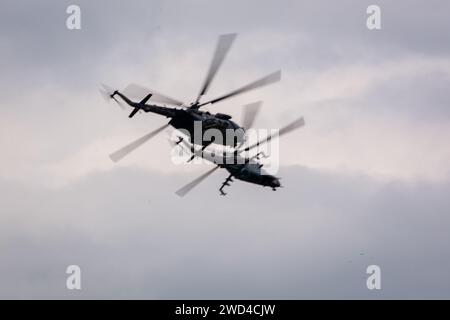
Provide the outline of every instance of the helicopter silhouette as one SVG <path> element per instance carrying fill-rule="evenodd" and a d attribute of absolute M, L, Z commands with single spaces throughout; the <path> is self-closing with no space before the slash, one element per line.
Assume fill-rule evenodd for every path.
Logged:
<path fill-rule="evenodd" d="M 106 100 L 112 99 L 125 109 L 122 101 L 132 108 L 129 118 L 133 117 L 140 111 L 158 114 L 170 118 L 169 122 L 161 127 L 145 135 L 113 153 L 109 156 L 113 161 L 117 162 L 147 141 L 168 127 L 171 126 L 186 133 L 193 145 L 201 145 L 203 150 L 212 143 L 217 143 L 233 147 L 240 145 L 245 141 L 245 130 L 250 127 L 259 109 L 260 102 L 248 105 L 245 109 L 244 120 L 242 127 L 231 120 L 232 116 L 222 113 L 211 114 L 211 112 L 199 110 L 202 106 L 211 105 L 272 83 L 279 81 L 281 77 L 281 71 L 277 71 L 237 89 L 205 102 L 201 102 L 201 98 L 206 94 L 235 39 L 237 34 L 220 35 L 207 75 L 195 101 L 187 105 L 178 100 L 156 92 L 136 84 L 130 84 L 121 92 L 104 85 L 100 91 Z M 232 139 L 223 139 L 217 142 L 213 137 L 209 140 L 203 139 L 203 135 L 195 133 L 199 128 L 203 133 L 210 129 L 218 130 L 223 137 L 228 136 L 230 129 L 234 134 Z M 156 102 L 160 102 L 175 106 L 175 108 L 148 103 L 150 99 Z M 138 101 L 132 101 L 135 97 Z"/>
<path fill-rule="evenodd" d="M 302 116 L 279 130 L 277 134 L 272 134 L 261 140 L 245 148 L 236 149 L 232 152 L 223 152 L 221 155 L 203 150 L 197 150 L 184 139 L 179 144 L 184 151 L 193 153 L 193 155 L 207 160 L 215 165 L 215 167 L 176 191 L 177 196 L 183 197 L 201 182 L 218 169 L 222 168 L 228 171 L 229 175 L 219 189 L 221 195 L 224 196 L 227 194 L 223 190 L 226 186 L 230 186 L 230 183 L 234 181 L 233 178 L 246 182 L 272 188 L 273 192 L 281 187 L 280 178 L 267 173 L 262 169 L 263 165 L 258 161 L 261 157 L 268 158 L 263 152 L 259 152 L 252 156 L 247 156 L 248 152 L 261 145 L 268 142 L 276 136 L 280 137 L 304 126 L 305 122 Z M 245 152 L 247 153 L 242 157 L 241 155 Z"/>

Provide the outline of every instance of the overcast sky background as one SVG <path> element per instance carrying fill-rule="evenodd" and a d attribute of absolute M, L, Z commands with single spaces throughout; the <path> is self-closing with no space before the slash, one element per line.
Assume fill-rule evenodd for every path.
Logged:
<path fill-rule="evenodd" d="M 72 32 L 66 28 L 66 9 L 73 1 L 0 1 L 0 147 L 2 151 L 0 173 L 0 298 L 450 298 L 450 236 L 448 232 L 450 225 L 450 55 L 448 1 L 126 1 L 76 1 L 81 8 L 82 30 Z M 169 130 L 118 164 L 112 164 L 107 155 L 130 141 L 165 123 L 164 117 L 142 113 L 131 120 L 114 103 L 106 104 L 97 91 L 101 82 L 121 89 L 133 81 L 188 102 L 194 100 L 204 78 L 218 35 L 232 32 L 240 34 L 206 97 L 216 96 L 281 68 L 282 82 L 211 107 L 209 111 L 229 113 L 239 122 L 243 104 L 264 99 L 264 107 L 255 124 L 258 128 L 278 128 L 301 114 L 305 117 L 306 127 L 280 141 L 280 173 L 284 187 L 277 192 L 236 181 L 226 197 L 219 197 L 218 188 L 227 175 L 218 171 L 182 200 L 173 191 L 209 169 L 207 165 L 176 166 L 170 161 Z M 82 269 L 82 290 L 77 292 L 66 290 L 66 266 L 77 263 Z M 366 287 L 366 268 L 373 263 L 382 269 L 382 291 L 369 291 Z M 371 31 L 366 28 L 366 7 L 372 3 L 381 6 L 382 30 Z"/>

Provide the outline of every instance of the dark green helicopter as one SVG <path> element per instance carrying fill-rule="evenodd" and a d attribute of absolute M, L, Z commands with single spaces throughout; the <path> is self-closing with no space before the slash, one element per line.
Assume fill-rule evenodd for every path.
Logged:
<path fill-rule="evenodd" d="M 276 135 L 272 134 L 261 140 L 244 148 L 236 149 L 232 152 L 225 152 L 220 155 L 202 150 L 196 150 L 183 139 L 180 144 L 184 151 L 192 152 L 194 156 L 200 157 L 216 165 L 210 170 L 191 182 L 176 191 L 176 194 L 182 197 L 186 194 L 215 171 L 220 168 L 225 169 L 230 173 L 219 189 L 221 195 L 225 197 L 226 193 L 223 190 L 225 186 L 230 186 L 230 183 L 234 181 L 233 178 L 243 181 L 272 188 L 275 192 L 277 188 L 281 187 L 280 178 L 266 173 L 262 168 L 264 165 L 258 162 L 261 156 L 267 157 L 262 152 L 258 152 L 256 155 L 248 156 L 248 152 L 261 145 L 268 142 L 276 136 L 281 137 L 281 136 L 304 126 L 305 122 L 303 116 L 292 122 L 278 131 Z M 245 152 L 244 156 L 240 155 Z"/>
<path fill-rule="evenodd" d="M 122 108 L 126 108 L 117 97 L 118 97 L 132 108 L 129 118 L 133 117 L 140 111 L 155 113 L 170 118 L 169 123 L 151 132 L 113 153 L 109 156 L 115 163 L 163 130 L 170 126 L 188 133 L 192 143 L 196 145 L 201 145 L 203 150 L 212 143 L 217 143 L 234 147 L 242 144 L 245 139 L 245 131 L 252 122 L 257 113 L 258 108 L 253 107 L 244 109 L 249 111 L 244 116 L 245 123 L 242 127 L 232 121 L 230 115 L 220 113 L 212 114 L 207 111 L 200 111 L 201 107 L 219 102 L 260 87 L 279 81 L 282 73 L 277 71 L 235 90 L 211 100 L 204 102 L 200 101 L 207 91 L 232 44 L 237 34 L 220 35 L 206 78 L 196 99 L 192 104 L 186 105 L 180 101 L 135 84 L 131 84 L 121 92 L 104 85 L 101 92 L 107 100 L 114 99 Z M 219 130 L 224 138 L 231 130 L 235 133 L 233 139 L 224 139 L 218 143 L 214 139 L 207 140 L 195 133 L 196 123 L 200 124 L 201 132 L 211 129 Z M 148 103 L 150 99 L 153 101 L 165 103 L 177 107 L 174 108 Z M 132 101 L 135 97 L 138 101 Z"/>

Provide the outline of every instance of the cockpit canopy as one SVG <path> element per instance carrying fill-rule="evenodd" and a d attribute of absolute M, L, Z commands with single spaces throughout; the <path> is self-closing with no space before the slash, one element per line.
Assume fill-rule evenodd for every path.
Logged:
<path fill-rule="evenodd" d="M 218 113 L 214 115 L 216 116 L 216 117 L 220 119 L 227 120 L 231 119 L 232 117 L 229 115 L 221 113 Z"/>

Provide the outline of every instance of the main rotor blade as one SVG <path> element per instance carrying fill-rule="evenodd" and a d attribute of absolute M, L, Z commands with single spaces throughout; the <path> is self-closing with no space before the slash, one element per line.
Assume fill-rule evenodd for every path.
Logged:
<path fill-rule="evenodd" d="M 115 97 L 112 97 L 113 100 L 118 104 L 121 109 L 125 110 L 127 108 L 120 100 Z"/>
<path fill-rule="evenodd" d="M 218 40 L 217 44 L 207 75 L 204 82 L 199 94 L 196 99 L 194 104 L 197 104 L 200 100 L 202 96 L 206 93 L 218 70 L 223 62 L 237 35 L 238 34 L 229 34 L 221 35 Z"/>
<path fill-rule="evenodd" d="M 165 125 L 151 132 L 136 140 L 122 148 L 113 153 L 109 156 L 112 161 L 117 162 L 136 149 L 153 137 L 165 129 L 170 125 L 168 124 Z"/>
<path fill-rule="evenodd" d="M 240 151 L 240 152 L 244 151 L 248 151 L 256 147 L 269 141 L 275 136 L 281 137 L 281 136 L 297 129 L 300 128 L 305 125 L 304 117 L 300 117 L 302 118 L 297 119 L 288 125 L 282 128 L 278 131 L 278 134 L 274 134 L 270 135 L 262 140 Z"/>
<path fill-rule="evenodd" d="M 183 102 L 154 91 L 152 90 L 136 84 L 133 83 L 129 85 L 122 91 L 125 95 L 138 100 L 141 100 L 146 96 L 151 93 L 152 95 L 151 99 L 149 100 L 154 101 L 179 106 L 183 105 Z"/>
<path fill-rule="evenodd" d="M 109 94 L 104 89 L 100 88 L 99 87 L 99 91 L 102 96 L 106 102 L 109 102 L 111 98 Z"/>
<path fill-rule="evenodd" d="M 191 182 L 187 184 L 178 190 L 176 192 L 177 195 L 181 197 L 185 196 L 188 192 L 189 192 L 201 182 L 214 172 L 216 170 L 220 167 L 218 165 L 202 175 Z"/>
<path fill-rule="evenodd" d="M 258 80 L 244 86 L 227 94 L 221 96 L 217 98 L 201 104 L 198 106 L 200 107 L 204 105 L 217 103 L 218 102 L 232 97 L 254 89 L 268 85 L 277 82 L 281 79 L 281 71 L 279 70 L 264 77 Z"/>
<path fill-rule="evenodd" d="M 246 130 L 252 127 L 252 126 L 257 115 L 258 114 L 262 104 L 262 101 L 258 101 L 250 104 L 245 105 L 243 111 L 243 122 L 242 120 L 243 128 Z"/>
<path fill-rule="evenodd" d="M 103 84 L 101 84 L 101 85 L 106 93 L 110 94 L 109 95 L 113 93 L 114 91 L 114 89 L 107 85 Z"/>

